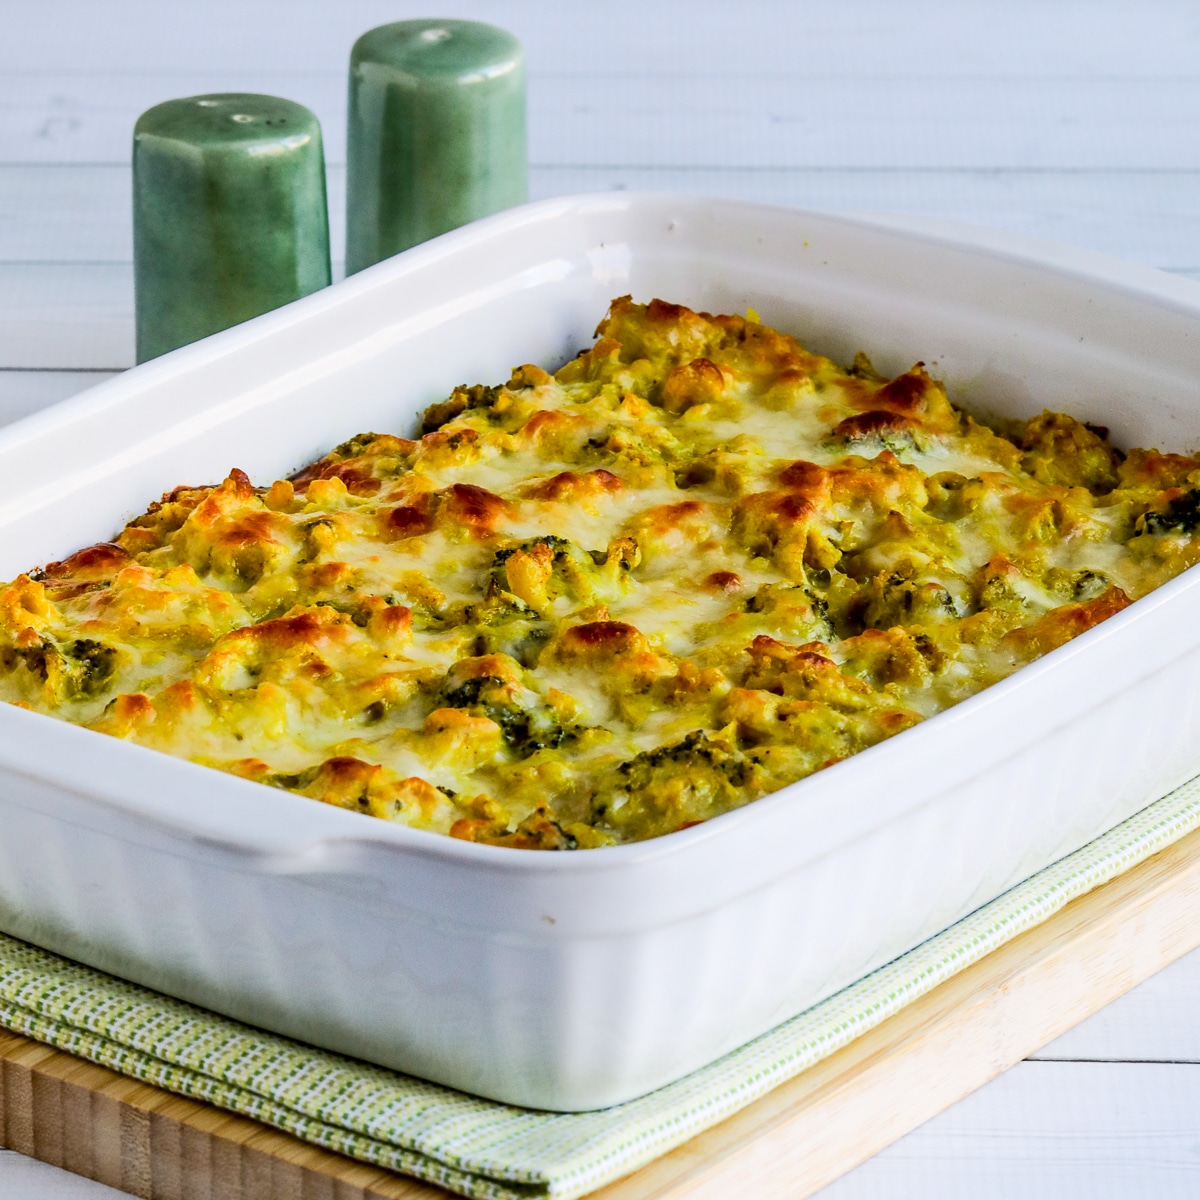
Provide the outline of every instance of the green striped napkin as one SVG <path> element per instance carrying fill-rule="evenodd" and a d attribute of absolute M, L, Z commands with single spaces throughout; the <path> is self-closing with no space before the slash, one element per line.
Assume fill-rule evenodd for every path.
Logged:
<path fill-rule="evenodd" d="M 250 1116 L 315 1144 L 441 1185 L 462 1195 L 497 1200 L 578 1197 L 641 1166 L 732 1114 L 875 1026 L 966 967 L 1089 891 L 1200 826 L 1200 779 L 1188 783 L 1077 852 L 1057 862 L 912 951 L 717 1062 L 653 1094 L 611 1109 L 574 1115 L 537 1112 L 490 1102 L 262 1032 L 0 935 L 0 1025 L 140 1080 Z"/>

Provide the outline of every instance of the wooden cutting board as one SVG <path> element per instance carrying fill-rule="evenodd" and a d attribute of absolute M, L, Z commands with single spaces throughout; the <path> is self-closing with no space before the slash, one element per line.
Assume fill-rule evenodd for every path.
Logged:
<path fill-rule="evenodd" d="M 644 1168 L 592 1194 L 593 1200 L 721 1200 L 737 1195 L 797 1200 L 814 1192 L 1200 944 L 1200 834 L 1199 830 L 1115 880 L 1076 900 L 1055 916 L 968 968 L 869 1033 L 724 1122 Z M 0 1144 L 138 1196 L 164 1200 L 368 1200 L 447 1200 L 443 1190 L 315 1148 L 254 1121 L 134 1081 L 20 1036 L 0 1032 Z"/>

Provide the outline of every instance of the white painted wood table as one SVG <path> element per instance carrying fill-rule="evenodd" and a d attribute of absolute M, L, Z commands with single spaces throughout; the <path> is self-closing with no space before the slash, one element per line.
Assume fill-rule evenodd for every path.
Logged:
<path fill-rule="evenodd" d="M 1122 2 L 839 3 L 617 0 L 586 6 L 539 0 L 459 1 L 444 13 L 490 20 L 516 31 L 528 48 L 533 196 L 615 188 L 677 189 L 827 209 L 892 211 L 972 221 L 1057 238 L 1200 279 L 1200 8 L 1177 0 Z M 354 36 L 377 23 L 429 12 L 405 0 L 218 0 L 167 4 L 150 0 L 0 0 L 0 421 L 12 420 L 79 391 L 133 362 L 129 146 L 135 116 L 158 100 L 205 91 L 264 91 L 304 102 L 322 118 L 326 138 L 335 259 L 341 259 L 346 59 Z M 1200 959 L 1193 954 L 825 1190 L 829 1200 L 888 1198 L 1170 1198 L 1200 1195 Z M 0 1154 L 0 1195 L 6 1200 L 93 1200 L 118 1193 L 5 1151 Z"/>

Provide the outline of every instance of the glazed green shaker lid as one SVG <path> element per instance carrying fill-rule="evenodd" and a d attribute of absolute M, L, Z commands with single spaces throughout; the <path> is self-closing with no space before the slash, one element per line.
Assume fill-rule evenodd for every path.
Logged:
<path fill-rule="evenodd" d="M 414 85 L 436 77 L 468 85 L 483 82 L 520 69 L 523 64 L 523 51 L 520 41 L 508 31 L 486 23 L 456 19 L 423 18 L 395 22 L 377 27 L 360 36 L 352 49 L 351 66 L 372 62 L 385 65 L 397 75 L 407 74 Z"/>
<path fill-rule="evenodd" d="M 251 93 L 220 93 L 169 100 L 150 108 L 139 117 L 134 130 L 134 139 L 161 138 L 177 144 L 181 153 L 188 153 L 187 147 L 208 151 L 230 149 L 236 154 L 256 145 L 259 153 L 272 153 L 274 145 L 282 143 L 283 151 L 298 148 L 314 139 L 320 146 L 321 132 L 317 117 L 304 106 L 283 98 Z"/>
<path fill-rule="evenodd" d="M 277 307 L 328 285 L 331 277 L 323 147 L 319 122 L 310 110 L 287 99 L 255 94 L 228 93 L 169 100 L 144 112 L 135 126 L 133 147 L 135 296 L 138 362 L 143 361 Z"/>
<path fill-rule="evenodd" d="M 368 31 L 354 45 L 350 62 L 347 194 L 347 273 L 357 271 L 399 251 L 478 218 L 524 202 L 528 194 L 524 55 L 520 42 L 509 32 L 481 22 L 444 19 L 400 21 Z"/>

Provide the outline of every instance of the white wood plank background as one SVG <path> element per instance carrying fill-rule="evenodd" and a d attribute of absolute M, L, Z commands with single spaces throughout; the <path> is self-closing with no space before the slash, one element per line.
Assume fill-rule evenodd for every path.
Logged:
<path fill-rule="evenodd" d="M 838 4 L 769 0 L 614 0 L 588 6 L 545 0 L 461 1 L 441 11 L 503 24 L 522 37 L 528 52 L 533 196 L 616 188 L 676 189 L 825 209 L 890 211 L 971 221 L 1073 242 L 1200 279 L 1200 6 L 1180 0 L 986 0 L 982 2 L 845 0 Z M 16 419 L 127 367 L 133 359 L 129 157 L 131 127 L 139 112 L 159 100 L 209 90 L 258 90 L 287 96 L 312 106 L 325 128 L 335 260 L 343 255 L 345 61 L 354 36 L 376 23 L 429 12 L 407 0 L 106 0 L 0 0 L 0 423 Z M 1200 956 L 1177 964 L 826 1190 L 828 1200 L 1094 1197 L 1114 1200 L 1200 1196 Z M 0 1196 L 7 1200 L 95 1200 L 117 1194 L 13 1154 L 0 1153 Z"/>

